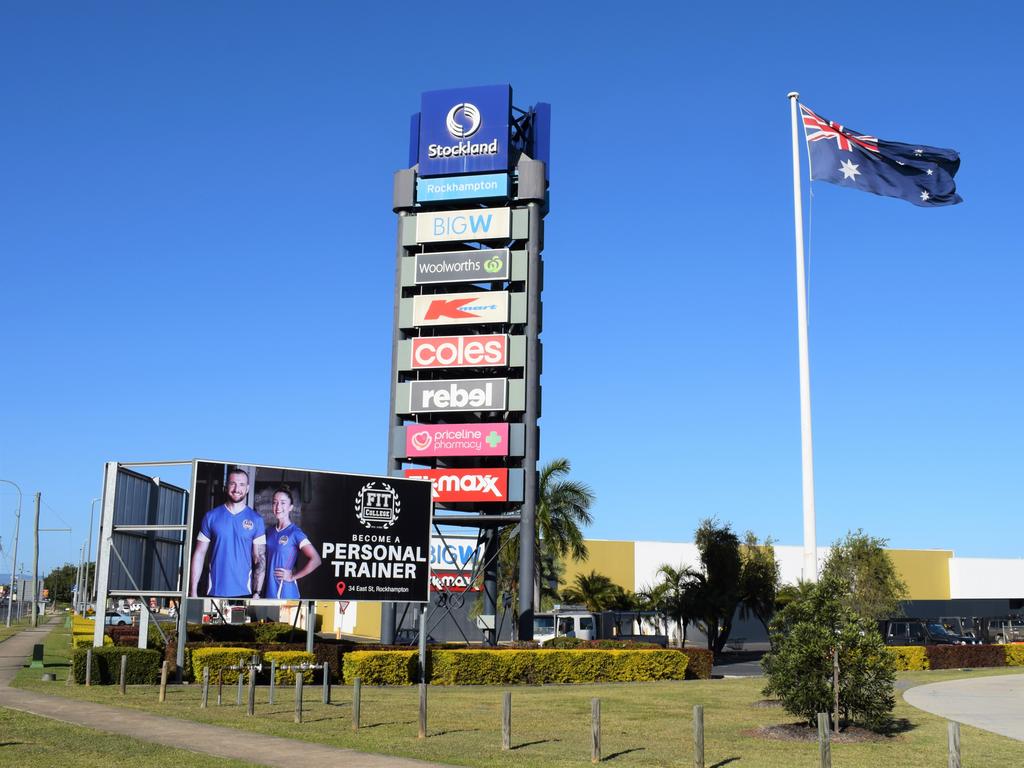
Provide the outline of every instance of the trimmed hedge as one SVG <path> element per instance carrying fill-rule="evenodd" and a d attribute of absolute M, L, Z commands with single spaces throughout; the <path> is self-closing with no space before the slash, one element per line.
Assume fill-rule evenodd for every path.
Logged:
<path fill-rule="evenodd" d="M 82 634 L 72 635 L 73 641 L 73 647 L 78 648 L 93 647 L 93 635 L 91 632 L 87 635 Z M 114 642 L 110 636 L 105 634 L 103 637 L 103 646 L 106 647 L 113 646 Z"/>
<path fill-rule="evenodd" d="M 254 654 L 257 658 L 261 655 L 249 648 L 227 646 L 229 647 L 218 647 L 198 648 L 193 650 L 191 661 L 196 678 L 201 678 L 203 667 L 210 668 L 211 680 L 218 680 L 218 671 L 223 670 L 223 683 L 235 683 L 238 679 L 238 670 L 227 669 L 229 667 L 248 662 Z"/>
<path fill-rule="evenodd" d="M 714 660 L 714 655 L 712 651 L 704 648 L 683 648 L 678 651 L 686 655 L 689 660 L 686 670 L 686 679 L 710 679 L 711 677 Z"/>
<path fill-rule="evenodd" d="M 355 677 L 359 677 L 363 683 L 370 685 L 410 685 L 417 678 L 418 660 L 418 651 L 350 651 L 343 656 L 343 678 L 346 683 L 351 683 Z"/>
<path fill-rule="evenodd" d="M 278 665 L 275 676 L 276 684 L 289 685 L 294 685 L 296 678 L 295 670 L 281 670 L 280 665 L 295 665 L 303 663 L 317 663 L 315 654 L 304 651 L 266 651 L 263 656 L 264 672 L 269 675 L 269 667 L 271 662 L 276 661 Z M 305 683 L 314 683 L 314 670 L 304 670 L 302 677 Z M 318 680 L 323 680 L 318 670 L 315 676 Z"/>
<path fill-rule="evenodd" d="M 585 640 L 573 637 L 560 636 L 551 639 L 543 643 L 542 647 L 548 649 L 594 649 L 615 650 L 662 649 L 664 647 L 656 643 L 631 640 L 599 639 L 595 640 Z"/>
<path fill-rule="evenodd" d="M 924 646 L 888 646 L 886 649 L 893 659 L 896 671 L 911 671 L 926 670 L 930 668 L 928 655 Z"/>
<path fill-rule="evenodd" d="M 1006 664 L 1009 666 L 1024 666 L 1024 644 L 1010 644 L 1005 646 L 1004 645 L 1006 656 Z"/>
<path fill-rule="evenodd" d="M 543 649 L 539 650 L 512 650 L 495 653 L 485 650 L 433 651 L 431 683 L 439 685 L 483 685 L 608 682 L 617 681 L 647 681 L 685 678 L 689 657 L 674 650 L 602 650 L 598 649 L 576 650 Z"/>
<path fill-rule="evenodd" d="M 108 646 L 93 648 L 91 682 L 95 684 L 118 684 L 120 676 L 120 660 L 122 655 L 127 656 L 126 684 L 156 684 L 159 679 L 162 654 L 156 650 Z M 78 648 L 72 652 L 72 672 L 75 682 L 84 685 L 88 648 Z"/>
<path fill-rule="evenodd" d="M 1007 656 L 1005 646 L 995 645 L 933 645 L 926 648 L 930 669 L 956 669 L 968 667 L 999 667 L 1007 665 Z"/>

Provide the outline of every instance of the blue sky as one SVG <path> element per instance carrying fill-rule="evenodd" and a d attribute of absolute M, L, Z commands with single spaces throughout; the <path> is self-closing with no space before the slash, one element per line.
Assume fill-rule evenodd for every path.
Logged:
<path fill-rule="evenodd" d="M 422 3 L 9 3 L 0 10 L 2 326 L 0 330 L 0 475 L 43 495 L 43 526 L 73 528 L 72 534 L 44 534 L 43 568 L 77 558 L 105 461 L 205 457 L 373 473 L 385 471 L 395 218 L 390 209 L 392 173 L 407 162 L 408 120 L 424 90 L 511 81 L 517 105 L 553 104 L 552 208 L 546 224 L 542 457 L 566 456 L 598 495 L 591 537 L 685 541 L 705 515 L 792 545 L 801 543 L 799 422 L 788 90 L 824 116 L 887 139 L 955 148 L 961 152 L 960 206 L 932 210 L 816 183 L 810 254 L 811 350 L 819 543 L 859 527 L 900 547 L 949 548 L 964 556 L 1020 557 L 1024 521 L 1022 251 L 1013 142 L 1023 109 L 1011 86 L 1024 65 L 1017 35 L 1024 12 L 1012 3 L 975 9 L 953 2 L 896 4 L 883 14 L 811 4 L 699 7 L 675 3 L 558 4 L 525 15 L 485 4 L 456 12 Z M 0 535 L 8 557 L 16 496 L 0 485 Z M 25 525 L 18 560 L 31 563 Z"/>

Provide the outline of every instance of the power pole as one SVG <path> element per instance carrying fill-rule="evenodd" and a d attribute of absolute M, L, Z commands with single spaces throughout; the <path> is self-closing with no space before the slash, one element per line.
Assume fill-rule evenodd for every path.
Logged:
<path fill-rule="evenodd" d="M 39 544 L 39 528 L 41 497 L 41 492 L 36 492 L 35 497 L 34 543 L 33 569 L 32 588 L 30 597 L 32 606 L 31 611 L 31 626 L 35 629 L 38 625 L 38 566 Z"/>
<path fill-rule="evenodd" d="M 86 558 L 84 586 L 82 610 L 83 617 L 88 608 L 88 604 L 90 601 L 90 581 L 89 568 L 92 561 L 92 537 L 94 516 L 94 512 L 96 503 L 102 500 L 99 498 L 94 498 L 91 503 L 89 532 L 88 535 L 88 545 Z"/>

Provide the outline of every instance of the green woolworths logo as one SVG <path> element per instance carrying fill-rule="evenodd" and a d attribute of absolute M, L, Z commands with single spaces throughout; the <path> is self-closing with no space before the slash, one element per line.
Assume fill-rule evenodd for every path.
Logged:
<path fill-rule="evenodd" d="M 496 273 L 501 271 L 504 265 L 500 256 L 493 256 L 485 261 L 483 265 L 484 270 L 489 273 Z"/>

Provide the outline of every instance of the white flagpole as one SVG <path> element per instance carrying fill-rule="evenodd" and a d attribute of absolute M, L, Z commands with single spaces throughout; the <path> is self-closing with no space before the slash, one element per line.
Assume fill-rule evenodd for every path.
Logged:
<path fill-rule="evenodd" d="M 799 152 L 798 92 L 790 92 L 788 96 L 791 107 L 792 129 L 794 212 L 796 244 L 796 264 L 800 397 L 802 474 L 803 523 L 803 580 L 817 582 L 816 529 L 814 491 L 809 361 L 804 247 Z"/>

